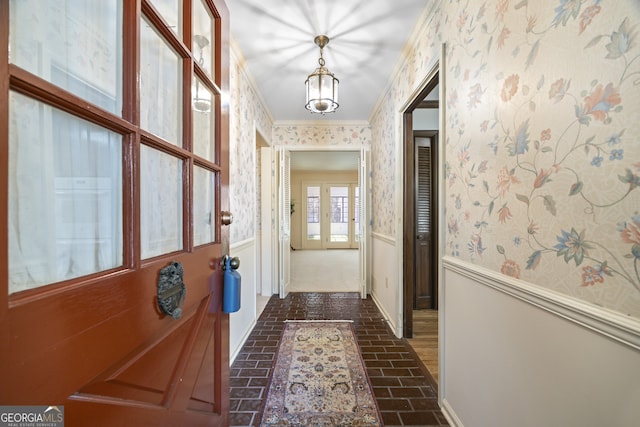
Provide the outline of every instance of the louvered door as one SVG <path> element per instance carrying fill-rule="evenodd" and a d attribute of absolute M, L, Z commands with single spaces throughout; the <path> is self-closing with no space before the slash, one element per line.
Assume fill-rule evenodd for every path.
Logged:
<path fill-rule="evenodd" d="M 433 308 L 433 296 L 432 271 L 433 266 L 432 257 L 432 159 L 431 137 L 415 137 L 415 144 L 415 228 L 416 232 L 415 261 L 415 289 L 414 308 L 419 309 Z"/>
<path fill-rule="evenodd" d="M 290 218 L 291 214 L 290 209 L 291 200 L 290 189 L 290 152 L 282 146 L 279 153 L 279 218 L 279 222 L 280 226 L 279 231 L 279 292 L 280 298 L 284 298 L 288 295 L 290 282 L 290 261 L 291 239 L 291 222 Z"/>

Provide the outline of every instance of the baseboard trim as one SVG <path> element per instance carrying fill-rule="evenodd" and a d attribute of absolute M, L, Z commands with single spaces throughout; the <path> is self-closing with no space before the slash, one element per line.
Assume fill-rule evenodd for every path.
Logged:
<path fill-rule="evenodd" d="M 443 268 L 460 274 L 476 282 L 526 302 L 589 329 L 606 337 L 613 339 L 634 349 L 640 350 L 640 320 L 635 319 L 582 301 L 542 287 L 531 284 L 461 260 L 455 257 L 443 257 Z"/>
<path fill-rule="evenodd" d="M 443 399 L 441 406 L 441 411 L 447 420 L 451 427 L 464 427 L 462 422 L 457 416 L 449 403 L 447 399 Z"/>
<path fill-rule="evenodd" d="M 402 334 L 398 335 L 398 331 L 395 324 L 392 320 L 391 316 L 387 313 L 383 306 L 377 298 L 375 294 L 373 293 L 368 294 L 370 295 L 373 301 L 381 313 L 385 321 L 391 329 L 394 334 L 400 339 Z"/>

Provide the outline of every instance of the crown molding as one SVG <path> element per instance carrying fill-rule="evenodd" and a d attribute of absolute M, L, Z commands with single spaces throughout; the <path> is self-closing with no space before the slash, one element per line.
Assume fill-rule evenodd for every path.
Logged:
<path fill-rule="evenodd" d="M 322 120 L 323 121 L 315 120 L 281 120 L 273 122 L 273 127 L 299 126 L 312 127 L 324 127 L 357 126 L 361 126 L 370 127 L 370 122 L 366 120 L 346 120 L 342 121 Z"/>

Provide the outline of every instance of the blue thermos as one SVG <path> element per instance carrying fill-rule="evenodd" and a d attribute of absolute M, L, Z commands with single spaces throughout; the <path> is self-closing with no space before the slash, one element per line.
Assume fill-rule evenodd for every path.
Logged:
<path fill-rule="evenodd" d="M 241 277 L 240 273 L 236 271 L 239 266 L 239 259 L 235 257 L 224 256 L 224 269 L 223 292 L 223 301 L 222 308 L 224 313 L 231 313 L 236 312 L 240 309 L 241 299 Z"/>

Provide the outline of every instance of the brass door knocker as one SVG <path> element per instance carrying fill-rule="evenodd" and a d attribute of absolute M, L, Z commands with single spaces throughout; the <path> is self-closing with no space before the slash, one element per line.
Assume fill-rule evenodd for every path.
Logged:
<path fill-rule="evenodd" d="M 186 294 L 186 286 L 183 280 L 184 271 L 181 263 L 177 262 L 172 262 L 160 270 L 158 282 L 157 286 L 158 290 L 157 295 L 158 305 L 161 311 L 166 314 L 171 316 L 176 320 L 180 318 L 182 314 L 182 307 Z"/>

